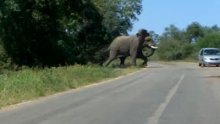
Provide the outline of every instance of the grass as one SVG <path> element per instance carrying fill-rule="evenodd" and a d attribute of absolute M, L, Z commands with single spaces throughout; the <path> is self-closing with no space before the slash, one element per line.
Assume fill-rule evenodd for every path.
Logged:
<path fill-rule="evenodd" d="M 22 102 L 22 101 L 34 99 L 40 97 L 50 95 L 59 92 L 77 88 L 104 80 L 122 75 L 138 70 L 138 68 L 125 68 L 125 69 L 105 67 L 93 66 L 88 66 L 74 65 L 76 66 L 61 67 L 41 69 L 35 68 L 27 68 L 20 71 L 8 71 L 1 75 L 0 76 L 0 108 L 10 105 Z"/>

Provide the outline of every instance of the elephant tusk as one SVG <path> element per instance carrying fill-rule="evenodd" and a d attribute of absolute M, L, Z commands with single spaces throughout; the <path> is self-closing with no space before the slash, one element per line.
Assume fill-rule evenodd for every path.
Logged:
<path fill-rule="evenodd" d="M 149 46 L 153 49 L 157 49 L 159 47 L 153 46 Z"/>

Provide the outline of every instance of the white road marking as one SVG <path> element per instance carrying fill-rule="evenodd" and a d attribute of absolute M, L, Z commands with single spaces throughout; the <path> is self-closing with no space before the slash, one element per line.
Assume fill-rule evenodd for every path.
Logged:
<path fill-rule="evenodd" d="M 180 78 L 176 85 L 171 89 L 166 97 L 165 101 L 160 105 L 153 115 L 154 116 L 151 116 L 148 120 L 147 124 L 158 124 L 160 118 L 162 114 L 166 108 L 173 97 L 176 93 L 179 86 L 182 82 L 183 78 L 184 80 L 185 75 L 183 74 Z"/>

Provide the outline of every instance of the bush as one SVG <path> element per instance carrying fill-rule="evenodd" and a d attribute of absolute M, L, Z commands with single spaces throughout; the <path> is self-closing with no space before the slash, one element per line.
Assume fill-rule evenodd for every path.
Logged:
<path fill-rule="evenodd" d="M 161 41 L 159 45 L 159 50 L 158 48 L 157 52 L 159 59 L 164 60 L 180 60 L 185 58 L 192 54 L 194 47 L 193 45 L 187 43 L 181 42 L 177 40 L 174 40 L 170 41 Z"/>
<path fill-rule="evenodd" d="M 220 33 L 213 33 L 209 34 L 204 37 L 199 39 L 197 43 L 196 42 L 197 50 L 198 50 L 205 47 L 213 47 L 220 48 Z"/>
<path fill-rule="evenodd" d="M 0 43 L 0 72 L 1 74 L 3 70 L 6 69 L 10 68 L 11 63 L 11 59 L 10 58 L 6 53 L 2 45 Z"/>

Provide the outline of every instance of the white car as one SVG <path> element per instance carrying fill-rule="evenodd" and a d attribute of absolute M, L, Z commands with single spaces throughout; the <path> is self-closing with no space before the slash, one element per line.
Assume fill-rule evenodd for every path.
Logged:
<path fill-rule="evenodd" d="M 198 58 L 199 60 L 199 66 L 204 66 L 202 67 L 209 65 L 214 65 L 218 67 L 220 64 L 220 50 L 217 48 L 202 48 L 199 52 Z"/>

